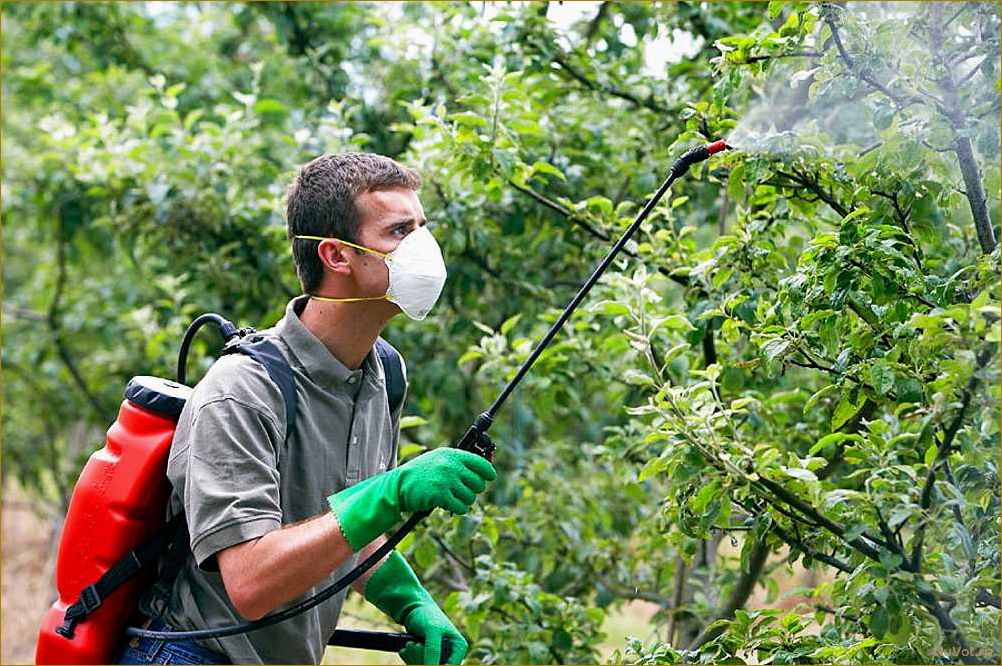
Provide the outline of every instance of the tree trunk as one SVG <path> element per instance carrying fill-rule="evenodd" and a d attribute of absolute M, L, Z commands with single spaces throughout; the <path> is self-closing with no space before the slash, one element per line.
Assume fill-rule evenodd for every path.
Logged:
<path fill-rule="evenodd" d="M 954 151 L 957 156 L 965 184 L 966 195 L 972 214 L 979 242 L 983 252 L 990 253 L 995 249 L 997 242 L 990 218 L 986 195 L 982 181 L 981 171 L 975 156 L 970 138 L 962 133 L 968 128 L 967 119 L 960 100 L 952 71 L 949 67 L 945 67 L 944 75 L 937 82 L 943 94 L 944 112 L 954 133 Z M 943 59 L 943 4 L 931 2 L 930 13 L 930 38 L 933 56 L 937 60 Z"/>

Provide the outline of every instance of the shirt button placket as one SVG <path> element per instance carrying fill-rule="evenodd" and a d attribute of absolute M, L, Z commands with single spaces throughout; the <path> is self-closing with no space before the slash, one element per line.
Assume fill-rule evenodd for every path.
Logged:
<path fill-rule="evenodd" d="M 360 405 L 364 409 L 363 395 L 365 386 L 361 386 L 356 394 L 354 406 L 352 410 L 352 420 L 349 437 L 347 480 L 350 485 L 361 479 L 361 466 L 362 452 L 359 447 L 360 435 L 365 435 L 362 431 L 364 420 L 363 416 L 360 412 Z M 353 375 L 347 379 L 349 384 L 356 384 L 357 376 Z"/>

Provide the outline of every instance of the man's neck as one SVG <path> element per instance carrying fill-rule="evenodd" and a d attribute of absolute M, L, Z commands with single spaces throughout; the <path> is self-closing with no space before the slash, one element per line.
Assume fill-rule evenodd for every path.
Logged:
<path fill-rule="evenodd" d="M 341 363 L 351 370 L 358 369 L 392 315 L 387 315 L 385 308 L 375 307 L 368 303 L 350 303 L 324 302 L 310 299 L 299 316 L 301 321 L 328 349 Z"/>

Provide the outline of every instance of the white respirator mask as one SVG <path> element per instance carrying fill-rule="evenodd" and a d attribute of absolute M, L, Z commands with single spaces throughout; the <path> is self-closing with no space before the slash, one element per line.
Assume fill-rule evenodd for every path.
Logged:
<path fill-rule="evenodd" d="M 438 299 L 447 277 L 447 271 L 441 250 L 436 240 L 426 226 L 421 226 L 405 236 L 396 249 L 388 254 L 334 237 L 298 235 L 293 239 L 310 240 L 336 240 L 344 244 L 381 257 L 389 268 L 389 283 L 386 293 L 382 296 L 368 297 L 340 298 L 311 295 L 314 299 L 332 302 L 348 302 L 378 300 L 386 300 L 397 305 L 410 319 L 421 320 L 425 318 Z"/>

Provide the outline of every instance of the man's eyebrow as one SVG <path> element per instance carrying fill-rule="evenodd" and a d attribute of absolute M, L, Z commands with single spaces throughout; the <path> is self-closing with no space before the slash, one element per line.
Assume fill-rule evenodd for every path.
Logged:
<path fill-rule="evenodd" d="M 386 228 L 391 228 L 397 225 L 405 223 L 410 223 L 416 221 L 416 218 L 412 217 L 406 217 L 404 218 L 397 219 L 389 223 Z M 427 218 L 423 218 L 418 222 L 421 224 L 427 224 L 428 222 Z"/>

